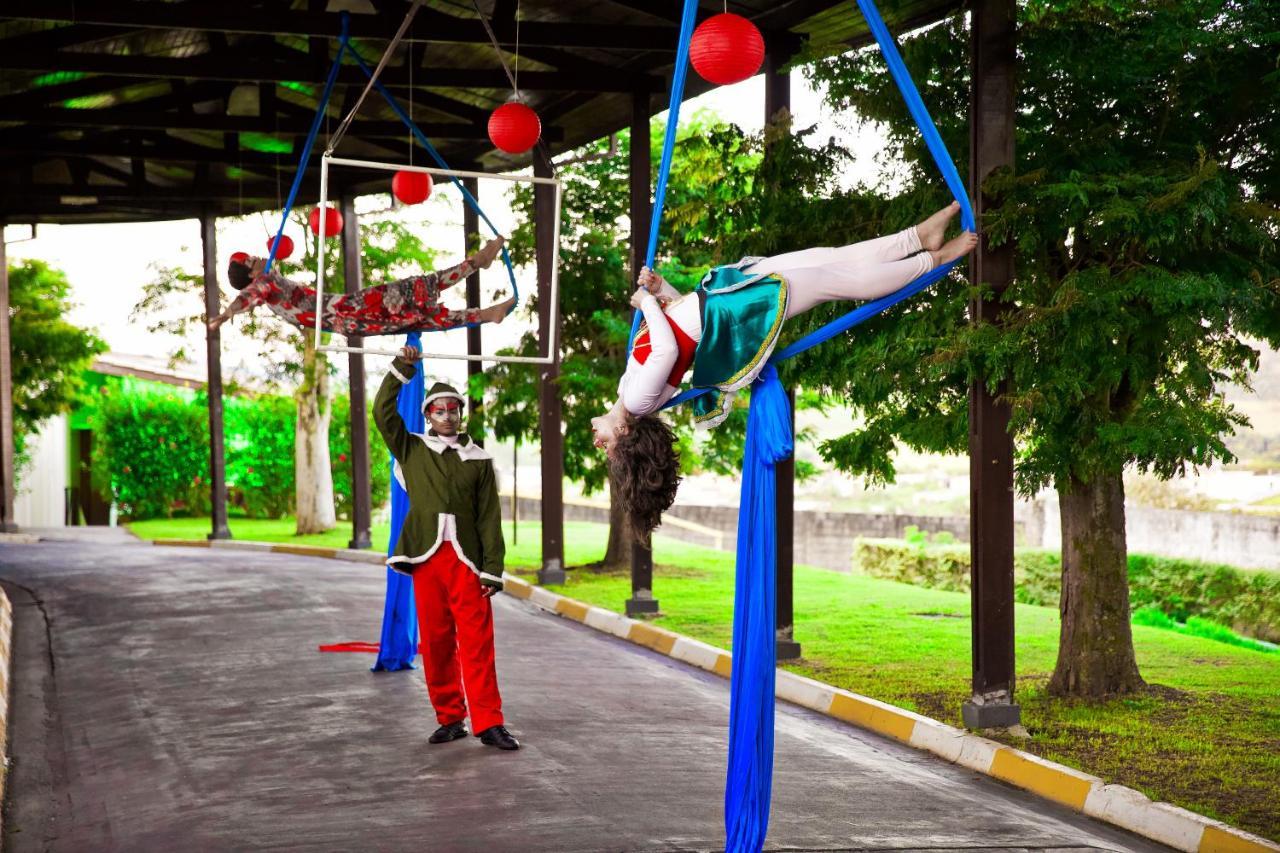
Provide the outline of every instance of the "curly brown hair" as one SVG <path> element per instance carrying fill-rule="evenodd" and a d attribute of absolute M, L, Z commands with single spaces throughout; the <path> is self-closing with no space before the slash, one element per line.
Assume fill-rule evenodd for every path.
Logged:
<path fill-rule="evenodd" d="M 628 430 L 617 437 L 609 457 L 609 469 L 612 482 L 636 541 L 643 543 L 660 522 L 662 514 L 673 504 L 681 477 L 676 435 L 672 429 L 656 415 L 630 419 Z"/>

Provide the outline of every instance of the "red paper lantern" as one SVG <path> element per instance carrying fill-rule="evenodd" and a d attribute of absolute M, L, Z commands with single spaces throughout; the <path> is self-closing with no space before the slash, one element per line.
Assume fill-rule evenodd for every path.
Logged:
<path fill-rule="evenodd" d="M 697 73 L 709 82 L 720 85 L 727 85 L 743 81 L 753 76 L 760 69 L 764 56 L 764 40 L 758 28 L 749 20 L 733 13 L 722 13 L 707 19 L 695 30 L 690 43 L 690 59 Z"/>
<path fill-rule="evenodd" d="M 540 121 L 537 115 L 531 108 L 517 101 L 512 101 L 501 106 L 494 110 L 488 121 L 488 135 L 495 146 L 506 153 L 519 154 L 526 152 L 538 141 L 541 129 Z"/>
<path fill-rule="evenodd" d="M 288 259 L 292 254 L 295 248 L 293 240 L 288 235 L 282 235 L 279 239 L 279 250 L 275 253 L 275 258 L 281 260 Z M 269 238 L 267 242 L 267 248 L 269 254 L 275 241 L 275 238 Z"/>
<path fill-rule="evenodd" d="M 402 171 L 394 173 L 392 184 L 392 191 L 395 197 L 403 204 L 418 204 L 429 198 L 433 186 L 430 174 L 416 171 Z"/>
<path fill-rule="evenodd" d="M 343 220 L 339 210 L 329 205 L 326 210 L 325 221 L 325 237 L 332 237 L 338 235 L 343 227 Z M 320 224 L 320 208 L 317 207 L 311 211 L 309 218 L 310 227 L 313 232 L 319 234 Z"/>

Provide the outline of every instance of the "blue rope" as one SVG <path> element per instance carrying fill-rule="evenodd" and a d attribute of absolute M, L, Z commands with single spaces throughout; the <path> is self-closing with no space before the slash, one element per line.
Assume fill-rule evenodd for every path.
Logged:
<path fill-rule="evenodd" d="M 373 76 L 373 71 L 360 55 L 353 45 L 348 47 L 350 54 L 364 72 L 373 82 L 373 86 L 383 97 L 391 108 L 433 159 L 441 169 L 450 170 L 449 165 L 416 124 L 403 109 L 386 87 Z M 493 232 L 496 237 L 500 232 L 479 206 L 478 201 L 455 175 L 447 176 L 460 191 L 465 201 Z M 519 292 L 513 264 L 505 244 L 502 249 L 502 257 L 507 270 L 515 301 L 507 313 L 513 312 L 519 301 Z"/>
<path fill-rule="evenodd" d="M 698 6 L 697 0 L 684 0 L 677 53 L 674 67 L 667 122 L 650 224 L 649 237 L 646 252 L 646 263 L 652 270 L 655 260 L 669 176 L 672 163 L 678 126 L 678 120 L 689 63 L 688 59 L 691 39 Z M 628 346 L 629 355 L 639 328 L 642 315 L 637 309 L 634 313 Z"/>
<path fill-rule="evenodd" d="M 304 175 L 313 144 L 319 131 L 337 76 L 342 64 L 343 55 L 350 47 L 348 39 L 348 14 L 344 12 L 341 16 L 341 27 L 339 39 L 339 48 L 329 72 L 309 133 L 305 141 L 299 163 L 281 218 L 275 238 L 272 242 L 264 271 L 269 272 L 272 268 L 283 231 L 294 203 Z"/>

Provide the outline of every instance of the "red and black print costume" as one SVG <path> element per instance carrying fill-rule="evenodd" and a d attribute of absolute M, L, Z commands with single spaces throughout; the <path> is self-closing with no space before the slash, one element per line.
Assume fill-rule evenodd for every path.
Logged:
<path fill-rule="evenodd" d="M 447 329 L 479 322 L 479 309 L 450 310 L 439 303 L 440 292 L 475 271 L 473 265 L 467 260 L 454 267 L 363 289 L 353 294 L 325 294 L 321 326 L 324 331 L 359 336 L 387 335 Z M 316 289 L 291 281 L 274 270 L 257 276 L 226 309 L 229 315 L 264 305 L 288 322 L 305 329 L 313 329 L 315 325 Z"/>

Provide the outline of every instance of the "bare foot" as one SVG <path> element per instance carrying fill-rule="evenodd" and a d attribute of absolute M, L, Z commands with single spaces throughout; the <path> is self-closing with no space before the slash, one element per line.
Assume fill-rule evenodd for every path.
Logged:
<path fill-rule="evenodd" d="M 480 322 L 497 324 L 502 322 L 506 317 L 511 307 L 515 302 L 514 296 L 503 302 L 492 305 L 479 310 L 479 316 Z"/>
<path fill-rule="evenodd" d="M 930 252 L 934 259 L 935 267 L 967 255 L 977 246 L 978 238 L 974 232 L 966 231 L 952 239 L 937 249 Z"/>
<path fill-rule="evenodd" d="M 923 249 L 933 251 L 940 249 L 943 244 L 943 240 L 948 222 L 960 212 L 960 206 L 958 202 L 953 201 L 950 205 L 938 211 L 916 226 L 917 232 Z"/>
<path fill-rule="evenodd" d="M 489 267 L 499 254 L 505 242 L 505 238 L 500 235 L 491 240 L 474 255 L 469 260 L 472 267 L 476 269 L 485 269 Z"/>

